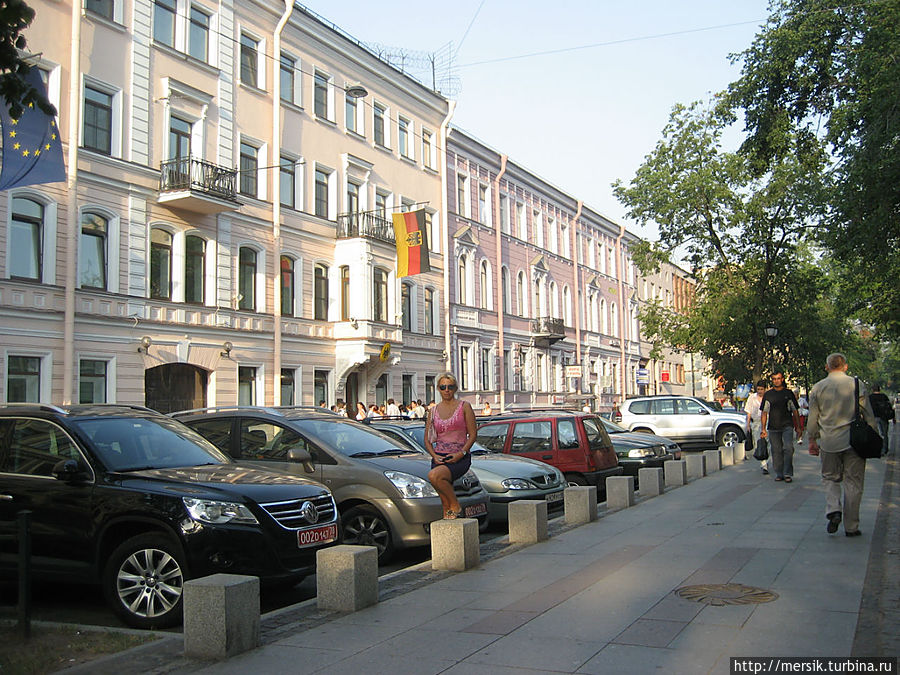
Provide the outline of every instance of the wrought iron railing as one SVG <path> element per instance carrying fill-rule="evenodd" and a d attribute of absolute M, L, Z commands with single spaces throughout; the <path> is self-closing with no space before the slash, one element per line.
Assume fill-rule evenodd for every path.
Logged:
<path fill-rule="evenodd" d="M 336 237 L 340 239 L 362 237 L 382 241 L 394 245 L 395 239 L 393 225 L 391 221 L 374 212 L 351 212 L 338 215 L 337 222 Z"/>
<path fill-rule="evenodd" d="M 531 333 L 537 335 L 554 335 L 565 336 L 565 329 L 563 320 L 559 318 L 549 317 L 541 317 L 531 321 Z"/>
<path fill-rule="evenodd" d="M 225 168 L 203 160 L 191 157 L 185 157 L 164 161 L 161 165 L 159 191 L 166 192 L 189 190 L 196 191 L 220 198 L 233 201 L 236 199 L 236 182 L 237 170 Z"/>

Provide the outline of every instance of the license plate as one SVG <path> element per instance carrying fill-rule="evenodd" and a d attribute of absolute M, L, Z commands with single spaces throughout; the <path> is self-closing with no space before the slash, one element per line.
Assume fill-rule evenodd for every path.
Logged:
<path fill-rule="evenodd" d="M 298 531 L 298 546 L 301 547 L 317 544 L 330 542 L 336 540 L 338 535 L 337 524 L 331 524 L 324 526 Z"/>
<path fill-rule="evenodd" d="M 550 503 L 561 501 L 564 499 L 564 491 L 558 491 L 558 492 L 547 494 L 545 498 L 547 502 L 552 502 Z"/>
<path fill-rule="evenodd" d="M 483 503 L 481 503 L 474 505 L 465 507 L 464 513 L 465 517 L 476 517 L 487 513 L 487 505 Z"/>

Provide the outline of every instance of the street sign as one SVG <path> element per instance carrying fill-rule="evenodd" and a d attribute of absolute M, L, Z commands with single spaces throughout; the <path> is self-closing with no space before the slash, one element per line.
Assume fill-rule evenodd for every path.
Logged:
<path fill-rule="evenodd" d="M 582 376 L 582 370 L 581 366 L 577 365 L 566 365 L 565 368 L 565 374 L 567 378 L 577 378 Z"/>
<path fill-rule="evenodd" d="M 636 371 L 636 384 L 649 384 L 649 373 L 648 369 L 644 368 L 638 368 Z"/>

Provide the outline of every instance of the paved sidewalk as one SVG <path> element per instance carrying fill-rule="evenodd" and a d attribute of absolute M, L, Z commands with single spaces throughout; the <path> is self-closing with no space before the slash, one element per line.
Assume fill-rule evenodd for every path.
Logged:
<path fill-rule="evenodd" d="M 762 476 L 756 462 L 748 461 L 580 527 L 569 529 L 546 541 L 487 561 L 474 571 L 440 576 L 432 583 L 391 597 L 370 608 L 322 622 L 297 624 L 279 639 L 229 661 L 205 666 L 181 661 L 157 672 L 250 673 L 449 673 L 645 673 L 660 669 L 668 673 L 728 673 L 730 656 L 848 656 L 852 654 L 886 462 L 869 461 L 861 517 L 862 537 L 827 536 L 818 460 L 799 447 L 795 455 L 795 481 L 788 485 Z M 672 592 L 685 585 L 737 583 L 772 591 L 779 597 L 768 603 L 713 606 L 678 598 Z"/>

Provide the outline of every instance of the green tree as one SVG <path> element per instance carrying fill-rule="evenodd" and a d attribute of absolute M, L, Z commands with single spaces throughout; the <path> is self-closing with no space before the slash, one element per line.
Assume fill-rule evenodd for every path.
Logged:
<path fill-rule="evenodd" d="M 834 254 L 844 308 L 875 327 L 876 334 L 897 340 L 900 336 L 900 231 L 900 104 L 900 0 L 773 0 L 769 18 L 748 49 L 732 57 L 742 63 L 742 76 L 729 89 L 728 104 L 743 112 L 748 136 L 742 150 L 759 176 L 789 157 L 819 156 L 819 140 L 826 142 L 832 157 L 828 190 L 822 191 L 817 211 L 825 216 L 815 234 Z"/>
<path fill-rule="evenodd" d="M 56 115 L 55 107 L 48 100 L 45 93 L 30 86 L 25 82 L 24 77 L 30 67 L 22 55 L 27 45 L 23 32 L 33 21 L 36 12 L 21 0 L 0 0 L 0 97 L 8 108 L 12 118 L 17 120 L 22 114 L 25 106 L 32 102 L 49 115 Z"/>

